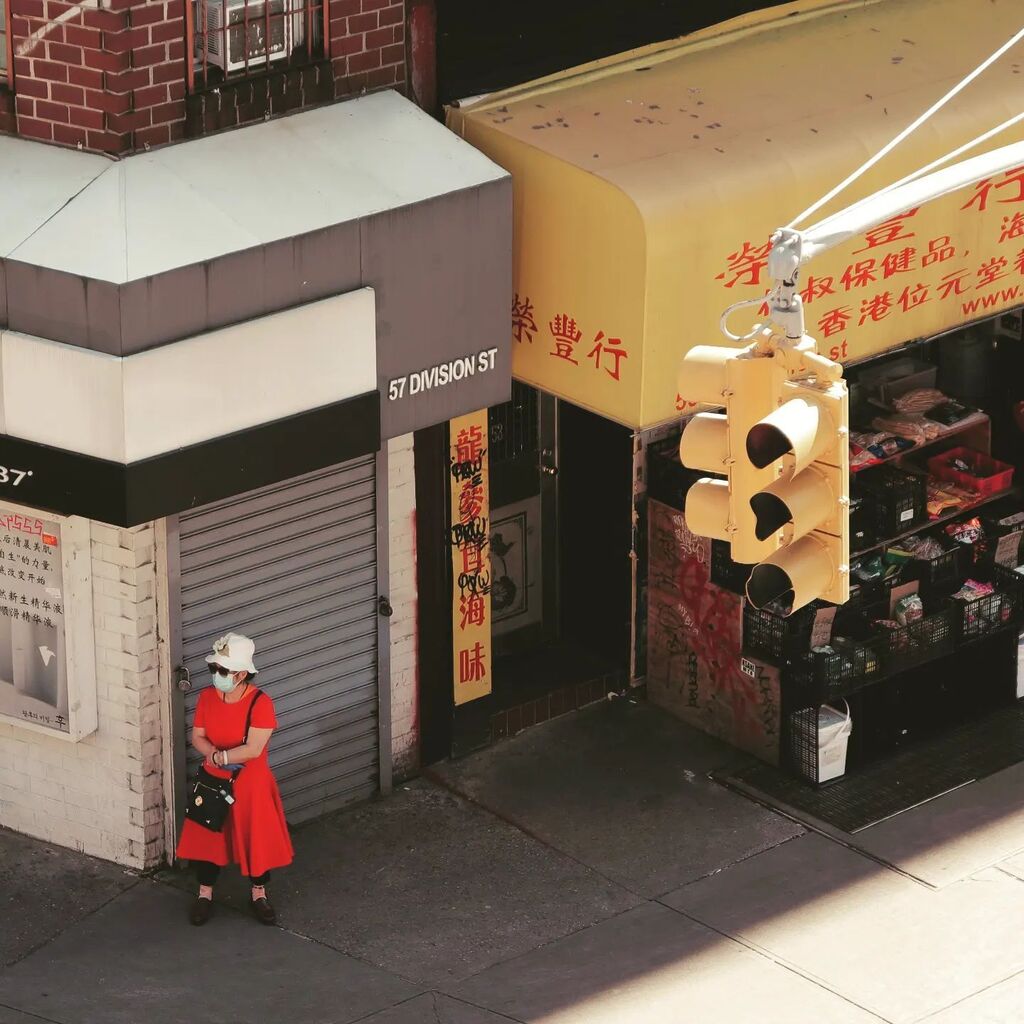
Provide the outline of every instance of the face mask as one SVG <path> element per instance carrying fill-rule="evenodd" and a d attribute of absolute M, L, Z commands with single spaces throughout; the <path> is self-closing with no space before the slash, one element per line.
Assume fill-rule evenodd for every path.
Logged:
<path fill-rule="evenodd" d="M 234 673 L 224 676 L 216 672 L 213 676 L 213 684 L 221 693 L 230 693 L 236 685 Z"/>

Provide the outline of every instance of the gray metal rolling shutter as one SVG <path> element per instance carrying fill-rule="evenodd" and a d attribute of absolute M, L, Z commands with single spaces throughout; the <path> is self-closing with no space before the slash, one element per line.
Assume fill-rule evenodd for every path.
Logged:
<path fill-rule="evenodd" d="M 182 654 L 195 684 L 185 703 L 189 727 L 200 689 L 210 683 L 205 659 L 215 638 L 232 629 L 252 637 L 256 644 L 257 683 L 274 699 L 279 726 L 271 741 L 270 762 L 278 779 L 288 819 L 296 824 L 372 794 L 378 787 L 378 736 L 375 460 L 370 456 L 200 508 L 180 516 Z"/>

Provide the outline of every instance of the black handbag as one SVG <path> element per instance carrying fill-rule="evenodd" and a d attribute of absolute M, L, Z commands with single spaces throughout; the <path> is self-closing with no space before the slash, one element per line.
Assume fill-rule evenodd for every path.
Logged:
<path fill-rule="evenodd" d="M 234 802 L 233 787 L 241 768 L 233 770 L 231 778 L 225 779 L 213 775 L 206 770 L 204 764 L 200 764 L 193 780 L 189 783 L 185 817 L 203 827 L 215 832 L 222 832 L 228 814 Z M 253 709 L 261 694 L 261 690 L 257 690 L 249 705 L 241 745 L 247 741 Z"/>

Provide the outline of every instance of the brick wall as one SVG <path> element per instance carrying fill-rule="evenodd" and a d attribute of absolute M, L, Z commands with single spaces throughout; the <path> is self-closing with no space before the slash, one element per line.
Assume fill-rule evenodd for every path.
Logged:
<path fill-rule="evenodd" d="M 186 99 L 185 0 L 104 0 L 99 8 L 85 8 L 60 0 L 11 0 L 17 131 L 26 137 L 119 154 L 256 121 L 307 106 L 380 88 L 405 88 L 405 0 L 329 0 L 331 58 L 306 67 L 276 70 L 197 91 Z M 11 118 L 0 102 L 0 131 L 11 130 Z"/>
<path fill-rule="evenodd" d="M 405 0 L 330 0 L 331 52 L 337 96 L 342 97 L 382 88 L 404 88 L 406 80 L 405 66 Z"/>
<path fill-rule="evenodd" d="M 152 524 L 125 530 L 92 523 L 91 532 L 99 729 L 75 744 L 0 722 L 0 825 L 135 868 L 149 867 L 159 861 L 164 849 L 161 738 L 161 706 L 157 661 L 155 538 Z"/>
<path fill-rule="evenodd" d="M 106 0 L 101 8 L 80 8 L 58 0 L 10 0 L 18 131 L 22 136 L 116 154 L 181 138 L 184 133 L 184 0 Z"/>
<path fill-rule="evenodd" d="M 418 766 L 417 682 L 418 678 L 415 507 L 415 488 L 413 434 L 408 434 L 388 442 L 389 490 L 389 514 L 390 600 L 393 610 L 391 621 L 391 672 L 390 685 L 392 712 L 392 762 L 396 779 L 411 776 Z"/>

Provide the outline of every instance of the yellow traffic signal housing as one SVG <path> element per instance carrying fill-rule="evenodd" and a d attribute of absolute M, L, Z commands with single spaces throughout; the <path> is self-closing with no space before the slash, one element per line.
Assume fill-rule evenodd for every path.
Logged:
<path fill-rule="evenodd" d="M 742 350 L 696 345 L 684 358 L 679 392 L 698 403 L 725 407 L 725 413 L 699 413 L 686 424 L 680 443 L 680 460 L 688 467 L 719 475 L 725 479 L 702 478 L 689 489 L 684 510 L 688 527 L 698 535 L 729 541 L 734 561 L 755 564 L 746 588 L 748 600 L 759 609 L 775 600 L 788 615 L 818 597 L 839 604 L 849 598 L 849 496 L 848 397 L 840 366 L 815 354 L 810 337 L 797 347 L 780 348 L 770 336 Z"/>
<path fill-rule="evenodd" d="M 847 388 L 843 379 L 811 383 L 787 380 L 781 383 L 777 409 L 752 427 L 747 437 L 747 456 L 754 466 L 782 464 L 776 481 L 749 498 L 755 521 L 755 533 L 759 538 L 781 534 L 781 547 L 753 569 L 747 585 L 747 598 L 758 609 L 773 601 L 779 602 L 787 615 L 817 598 L 839 604 L 849 599 L 849 429 Z"/>
<path fill-rule="evenodd" d="M 784 372 L 773 357 L 759 354 L 756 345 L 743 350 L 709 346 L 695 346 L 684 358 L 680 391 L 693 401 L 709 405 L 724 405 L 727 413 L 698 413 L 686 425 L 680 443 L 680 461 L 689 468 L 724 475 L 726 479 L 703 478 L 689 488 L 684 509 L 688 527 L 696 534 L 730 542 L 733 559 L 742 562 L 757 562 L 771 554 L 779 544 L 777 538 L 756 536 L 756 516 L 750 505 L 750 496 L 773 482 L 777 474 L 773 465 L 756 466 L 746 457 L 744 448 L 749 430 L 776 408 L 776 394 Z"/>

